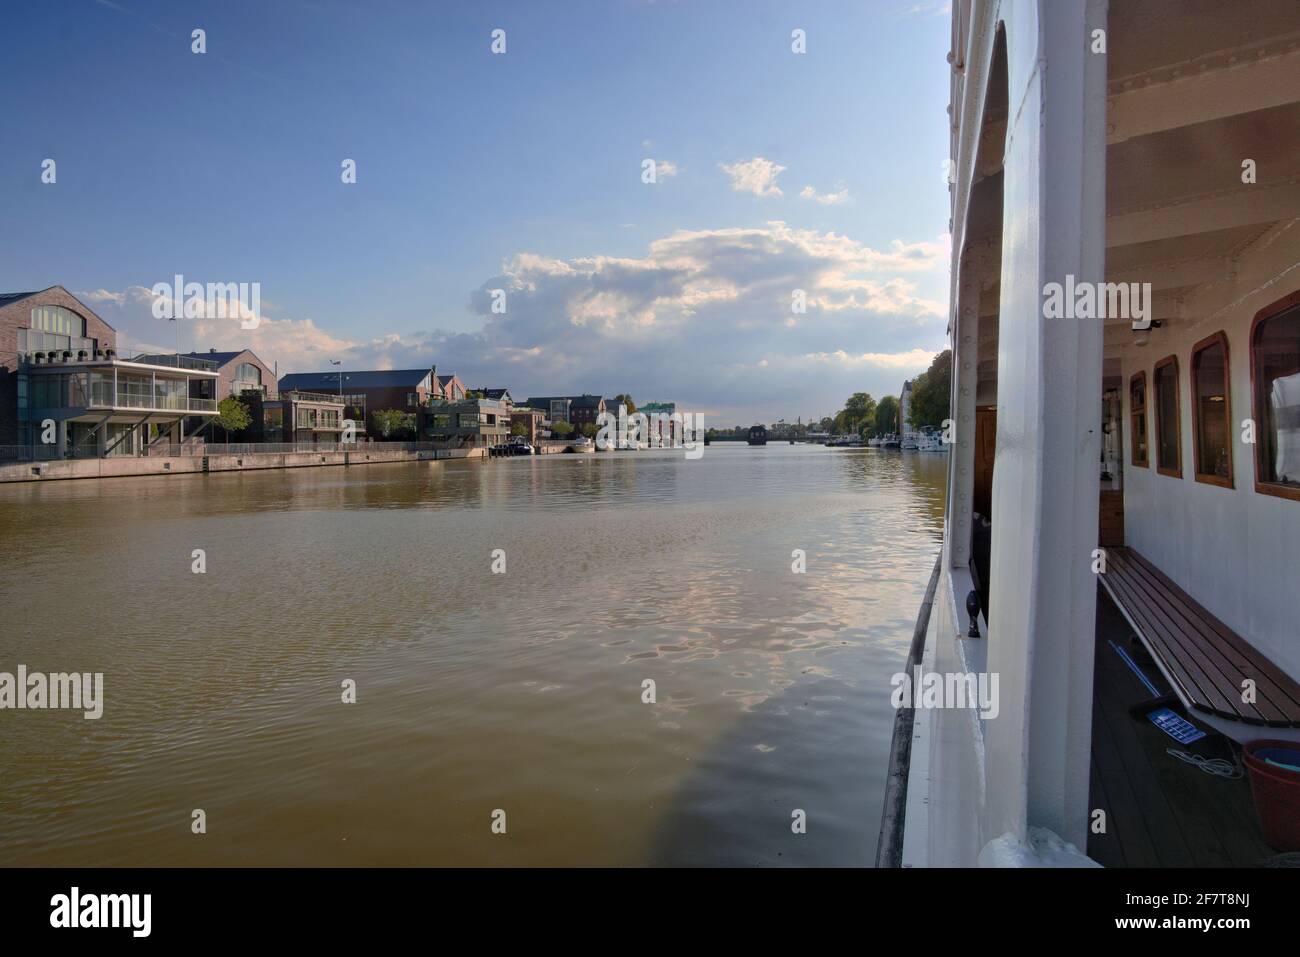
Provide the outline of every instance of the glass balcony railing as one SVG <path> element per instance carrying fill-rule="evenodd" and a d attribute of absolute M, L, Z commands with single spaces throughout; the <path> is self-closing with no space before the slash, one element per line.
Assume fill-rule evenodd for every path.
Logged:
<path fill-rule="evenodd" d="M 292 401 L 326 403 L 335 404 L 343 403 L 344 399 L 337 394 L 320 393 L 292 390 L 281 395 L 281 397 Z"/>
<path fill-rule="evenodd" d="M 217 412 L 217 400 L 190 397 L 182 393 L 153 393 L 119 389 L 114 393 L 110 382 L 95 383 L 90 391 L 88 406 L 95 407 L 188 412 Z"/>
<path fill-rule="evenodd" d="M 133 357 L 127 361 L 134 363 L 158 366 L 166 366 L 197 371 L 215 372 L 220 368 L 216 361 L 175 354 L 145 354 Z"/>

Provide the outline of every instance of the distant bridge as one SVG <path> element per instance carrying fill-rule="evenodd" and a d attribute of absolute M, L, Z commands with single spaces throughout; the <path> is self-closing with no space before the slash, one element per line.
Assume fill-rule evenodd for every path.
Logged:
<path fill-rule="evenodd" d="M 769 432 L 766 440 L 768 444 L 794 444 L 798 443 L 815 444 L 822 444 L 828 439 L 824 435 L 815 438 L 803 437 L 787 437 L 774 436 Z M 728 435 L 722 436 L 707 436 L 708 443 L 748 443 L 748 436 L 744 435 Z"/>

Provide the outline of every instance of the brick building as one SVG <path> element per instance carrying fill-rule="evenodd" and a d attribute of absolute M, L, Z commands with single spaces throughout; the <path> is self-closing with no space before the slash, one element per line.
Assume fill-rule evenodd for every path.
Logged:
<path fill-rule="evenodd" d="M 380 433 L 374 422 L 374 413 L 389 409 L 418 415 L 431 399 L 443 397 L 444 387 L 434 368 L 397 370 L 341 371 L 290 374 L 279 379 L 280 392 L 295 391 L 341 396 L 345 406 L 345 417 L 357 422 L 358 436 L 378 437 Z M 455 383 L 448 381 L 448 386 L 455 388 Z"/>
<path fill-rule="evenodd" d="M 17 455 L 16 446 L 47 457 L 142 454 L 150 443 L 180 444 L 186 436 L 186 418 L 206 419 L 216 415 L 215 401 L 192 397 L 196 384 L 218 379 L 214 363 L 172 355 L 147 363 L 119 358 L 115 330 L 61 285 L 39 291 L 0 294 L 0 446 Z"/>

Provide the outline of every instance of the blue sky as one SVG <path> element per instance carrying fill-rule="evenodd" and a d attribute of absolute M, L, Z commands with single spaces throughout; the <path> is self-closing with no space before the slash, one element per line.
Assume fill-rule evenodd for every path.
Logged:
<path fill-rule="evenodd" d="M 152 317 L 150 287 L 179 273 L 198 282 L 260 282 L 264 322 L 251 332 L 230 319 L 183 322 L 183 349 L 249 345 L 283 372 L 325 369 L 331 357 L 351 368 L 437 366 L 477 386 L 509 386 L 515 395 L 629 391 L 637 400 L 670 399 L 726 425 L 833 413 L 851 391 L 893 393 L 945 343 L 948 201 L 945 186 L 948 15 L 937 1 L 711 2 L 707 0 L 489 3 L 173 2 L 62 0 L 6 14 L 7 54 L 0 66 L 0 112 L 8 122 L 0 173 L 9 246 L 0 262 L 2 292 L 65 285 L 120 331 L 128 347 L 175 347 L 172 326 Z M 490 289 L 505 289 L 505 315 L 490 313 Z M 794 28 L 807 32 L 807 54 L 790 51 Z M 342 160 L 357 162 L 357 183 L 341 183 Z M 206 30 L 207 53 L 191 53 L 193 29 Z M 506 30 L 506 53 L 492 55 L 490 33 Z M 641 182 L 646 158 L 658 161 L 658 183 Z M 57 162 L 57 183 L 40 182 L 45 158 Z M 795 288 L 808 294 L 807 313 L 791 313 Z"/>

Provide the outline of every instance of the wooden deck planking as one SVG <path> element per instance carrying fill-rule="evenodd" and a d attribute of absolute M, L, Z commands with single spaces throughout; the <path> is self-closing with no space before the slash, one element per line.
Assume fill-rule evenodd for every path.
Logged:
<path fill-rule="evenodd" d="M 1264 843 L 1258 827 L 1248 781 L 1214 777 L 1165 753 L 1169 747 L 1227 757 L 1232 753 L 1221 736 L 1183 747 L 1146 720 L 1132 718 L 1129 708 L 1151 696 L 1108 644 L 1111 640 L 1136 657 L 1144 657 L 1128 624 L 1104 591 L 1099 592 L 1097 618 L 1097 653 L 1094 686 L 1092 807 L 1107 809 L 1109 828 L 1119 845 L 1118 851 L 1099 835 L 1089 835 L 1089 855 L 1109 866 L 1253 866 L 1276 853 Z M 1153 664 L 1138 661 L 1144 672 L 1163 691 L 1166 683 Z"/>
<path fill-rule="evenodd" d="M 1191 866 L 1193 858 L 1173 809 L 1151 769 L 1148 755 L 1140 740 L 1138 724 L 1128 713 L 1128 705 L 1146 695 L 1146 691 L 1109 646 L 1098 643 L 1094 683 L 1094 732 L 1100 730 L 1102 737 L 1093 743 L 1093 754 L 1102 771 L 1114 812 L 1109 826 L 1114 827 L 1123 848 L 1127 866 Z"/>
<path fill-rule="evenodd" d="M 1091 823 L 1091 811 L 1100 809 L 1104 813 L 1108 826 L 1105 832 L 1100 834 L 1093 833 L 1090 828 L 1087 847 L 1087 852 L 1090 857 L 1105 867 L 1125 867 L 1126 863 L 1122 845 L 1114 827 L 1108 825 L 1114 818 L 1113 809 L 1106 792 L 1095 757 L 1090 762 L 1090 825 Z"/>

